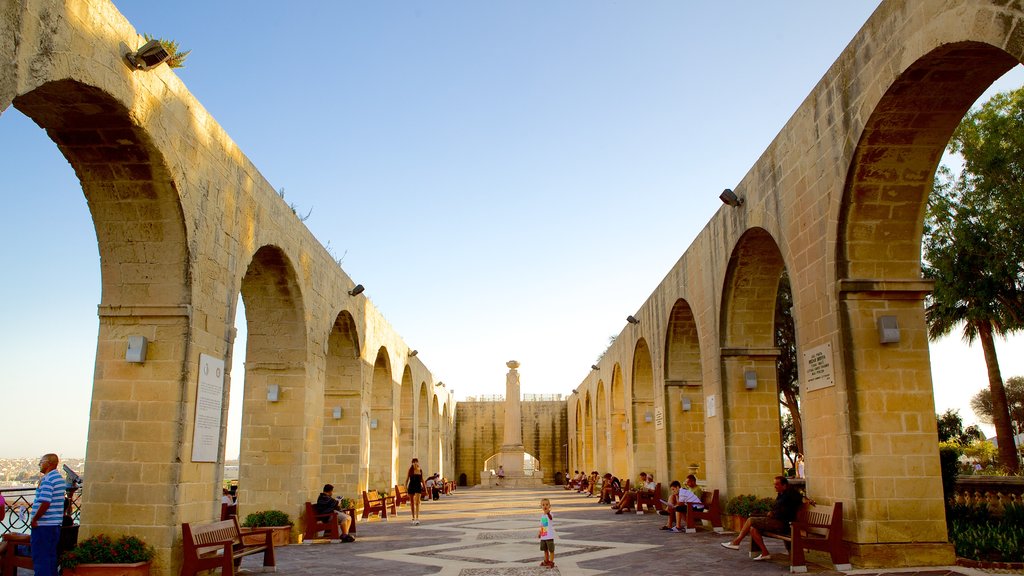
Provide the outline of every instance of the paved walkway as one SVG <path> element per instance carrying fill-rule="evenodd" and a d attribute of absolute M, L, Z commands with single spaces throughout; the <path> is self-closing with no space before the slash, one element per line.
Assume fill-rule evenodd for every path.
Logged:
<path fill-rule="evenodd" d="M 443 576 L 528 575 L 681 575 L 776 575 L 788 573 L 788 557 L 782 542 L 769 540 L 770 562 L 755 562 L 749 559 L 745 547 L 738 551 L 726 550 L 718 544 L 730 538 L 704 529 L 694 534 L 674 533 L 658 530 L 666 518 L 656 515 L 616 514 L 603 504 L 556 486 L 536 490 L 460 489 L 436 502 L 423 502 L 420 526 L 413 526 L 407 505 L 386 523 L 375 519 L 358 522 L 357 542 L 291 545 L 277 550 L 278 576 L 316 576 L 338 574 L 409 576 L 435 574 Z M 539 567 L 542 556 L 536 539 L 540 513 L 539 500 L 545 496 L 551 500 L 557 534 L 555 569 Z M 983 572 L 965 568 L 932 568 L 895 571 L 853 570 L 847 574 L 878 576 L 891 574 L 927 576 L 977 575 Z M 826 557 L 810 559 L 809 572 L 818 575 L 837 575 Z M 262 568 L 259 558 L 247 557 L 242 566 L 255 572 Z"/>

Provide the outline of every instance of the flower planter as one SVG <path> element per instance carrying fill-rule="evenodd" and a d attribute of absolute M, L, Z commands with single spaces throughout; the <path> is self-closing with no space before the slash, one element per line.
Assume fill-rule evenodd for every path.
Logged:
<path fill-rule="evenodd" d="M 272 540 L 275 547 L 281 547 L 286 546 L 290 543 L 291 531 L 292 526 L 286 525 L 284 526 L 279 526 L 260 528 L 250 528 L 242 527 L 241 530 L 243 544 L 249 545 L 260 544 L 264 541 L 261 534 L 252 535 L 253 530 L 262 530 L 268 528 L 272 530 Z"/>
<path fill-rule="evenodd" d="M 140 563 L 122 564 L 81 564 L 72 569 L 67 567 L 63 571 L 64 576 L 150 576 L 151 562 L 138 562 Z"/>

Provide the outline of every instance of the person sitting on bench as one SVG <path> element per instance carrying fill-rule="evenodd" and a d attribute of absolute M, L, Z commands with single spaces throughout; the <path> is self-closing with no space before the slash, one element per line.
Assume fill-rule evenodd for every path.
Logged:
<path fill-rule="evenodd" d="M 626 510 L 632 510 L 633 505 L 637 500 L 637 493 L 642 492 L 652 494 L 658 485 L 653 480 L 653 474 L 650 478 L 646 472 L 640 472 L 639 477 L 639 481 L 636 489 L 624 494 L 619 504 L 611 507 L 616 510 L 616 514 L 621 514 Z"/>
<path fill-rule="evenodd" d="M 774 488 L 778 495 L 768 516 L 757 516 L 748 518 L 738 535 L 732 541 L 720 543 L 723 547 L 735 550 L 739 550 L 739 545 L 749 532 L 754 543 L 760 548 L 761 554 L 753 559 L 757 561 L 769 560 L 770 556 L 760 532 L 789 533 L 789 524 L 795 520 L 804 500 L 803 495 L 794 487 L 790 486 L 786 477 L 777 475 L 774 480 Z"/>
<path fill-rule="evenodd" d="M 351 525 L 352 520 L 347 512 L 340 509 L 340 501 L 333 497 L 334 486 L 330 484 L 325 484 L 323 488 L 323 492 L 319 494 L 317 501 L 314 505 L 314 512 L 319 516 L 333 513 L 337 515 L 342 534 L 341 539 L 342 542 L 352 542 L 356 539 L 348 533 Z"/>

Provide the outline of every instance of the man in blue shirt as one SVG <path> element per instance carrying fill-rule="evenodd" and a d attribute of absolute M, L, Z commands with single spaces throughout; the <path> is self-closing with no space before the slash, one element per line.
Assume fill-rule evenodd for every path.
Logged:
<path fill-rule="evenodd" d="M 31 550 L 34 573 L 39 576 L 57 576 L 57 549 L 64 512 L 64 503 L 66 484 L 60 473 L 56 471 L 59 461 L 57 455 L 51 453 L 43 456 L 39 463 L 42 476 L 36 491 L 32 507 L 31 525 Z"/>

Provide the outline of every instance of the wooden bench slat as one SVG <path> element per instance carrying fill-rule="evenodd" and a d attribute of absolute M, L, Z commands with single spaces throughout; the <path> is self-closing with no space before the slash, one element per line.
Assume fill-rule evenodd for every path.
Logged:
<path fill-rule="evenodd" d="M 796 521 L 790 524 L 790 534 L 783 534 L 764 532 L 761 536 L 782 540 L 790 551 L 790 573 L 802 573 L 807 571 L 805 556 L 805 549 L 828 552 L 837 571 L 851 570 L 847 545 L 842 539 L 842 502 L 836 502 L 831 507 L 805 504 L 801 507 Z M 758 551 L 752 539 L 751 544 L 751 557 Z"/>
<path fill-rule="evenodd" d="M 276 566 L 271 529 L 255 529 L 252 534 L 264 535 L 264 541 L 259 544 L 247 545 L 243 543 L 241 531 L 236 517 L 204 525 L 182 524 L 183 544 L 183 563 L 181 576 L 193 576 L 201 571 L 221 568 L 224 576 L 232 575 L 237 569 L 242 557 L 262 552 L 264 570 L 276 571 Z"/>

